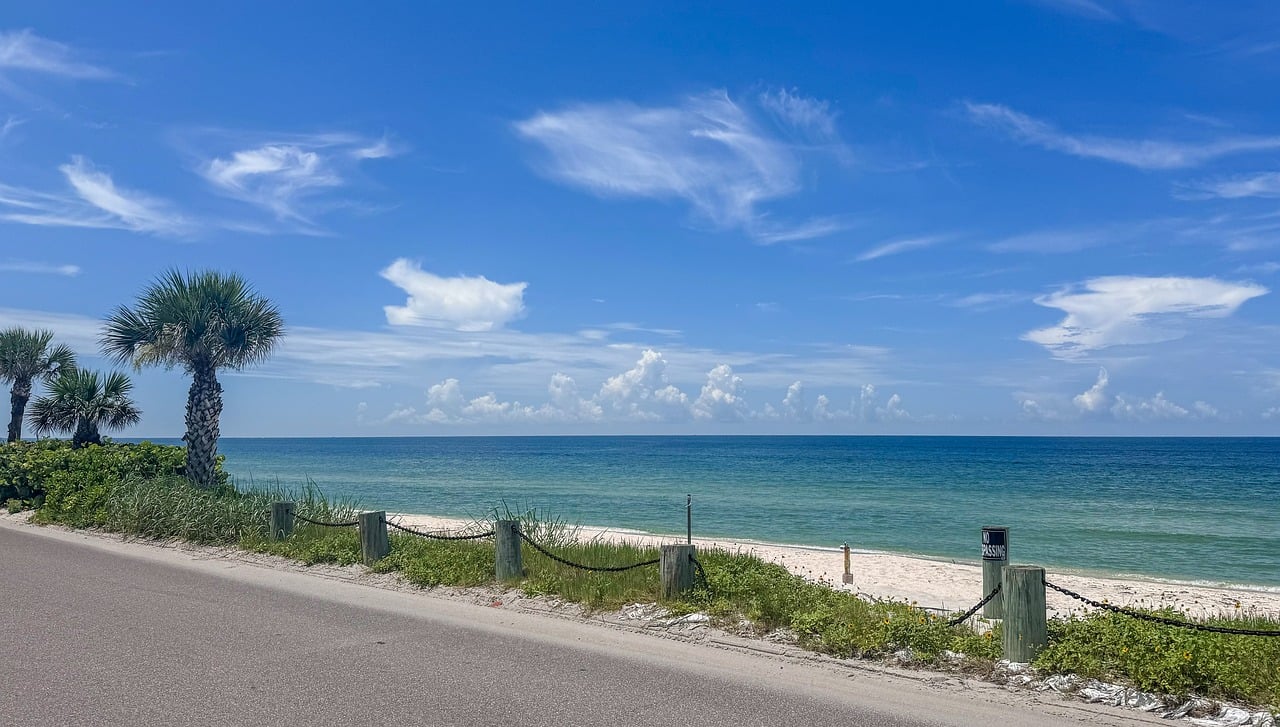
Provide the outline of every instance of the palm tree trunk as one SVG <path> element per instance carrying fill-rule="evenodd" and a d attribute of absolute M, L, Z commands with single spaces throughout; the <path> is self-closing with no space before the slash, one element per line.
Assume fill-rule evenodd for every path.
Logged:
<path fill-rule="evenodd" d="M 101 438 L 97 426 L 82 417 L 78 420 L 76 429 L 73 438 L 73 448 L 81 448 L 90 444 L 101 444 Z"/>
<path fill-rule="evenodd" d="M 219 436 L 219 421 L 222 408 L 222 388 L 216 377 L 216 369 L 209 365 L 193 366 L 193 380 L 189 392 L 186 417 L 187 431 L 183 438 L 187 445 L 186 458 L 186 475 L 198 486 L 210 488 L 217 484 L 216 472 L 217 443 Z"/>
<path fill-rule="evenodd" d="M 25 408 L 31 395 L 31 386 L 30 381 L 15 381 L 11 390 L 11 418 L 8 428 L 8 442 L 12 443 L 21 440 L 22 426 L 25 413 Z"/>

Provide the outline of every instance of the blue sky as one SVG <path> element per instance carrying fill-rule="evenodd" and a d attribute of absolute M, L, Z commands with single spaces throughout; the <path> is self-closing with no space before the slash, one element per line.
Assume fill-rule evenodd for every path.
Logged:
<path fill-rule="evenodd" d="M 48 2 L 7 9 L 0 27 L 0 324 L 51 328 L 95 367 L 99 320 L 169 268 L 236 270 L 279 305 L 290 331 L 269 364 L 225 377 L 224 436 L 556 433 L 1280 434 L 1280 103 L 1280 12 L 1273 3 L 1108 2 L 1101 0 L 1013 2 L 893 3 L 841 8 L 739 3 L 713 8 L 576 4 L 472 8 L 421 5 L 213 3 L 203 7 Z M 143 421 L 130 436 L 180 435 L 187 382 L 179 370 L 135 373 Z"/>

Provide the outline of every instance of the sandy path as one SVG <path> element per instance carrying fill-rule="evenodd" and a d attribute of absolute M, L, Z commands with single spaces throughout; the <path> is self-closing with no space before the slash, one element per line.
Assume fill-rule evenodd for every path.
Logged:
<path fill-rule="evenodd" d="M 924 607 L 964 611 L 983 597 L 980 565 L 884 553 L 854 551 L 851 558 L 851 583 L 842 583 L 843 555 L 839 549 L 807 548 L 737 540 L 693 538 L 697 547 L 746 552 L 783 565 L 793 572 L 813 580 L 824 580 L 836 587 L 876 598 L 913 601 Z M 1091 598 L 1122 605 L 1173 606 L 1189 614 L 1200 616 L 1239 612 L 1256 612 L 1280 619 L 1280 591 L 1178 584 L 1149 580 L 1118 579 L 1047 572 L 1050 581 Z M 580 539 L 600 538 L 644 545 L 683 542 L 682 538 L 654 535 L 587 526 L 579 527 Z M 400 523 L 429 531 L 455 530 L 468 526 L 471 521 L 423 515 L 401 515 Z M 1051 590 L 1047 598 L 1051 616 L 1082 612 L 1089 607 Z"/>

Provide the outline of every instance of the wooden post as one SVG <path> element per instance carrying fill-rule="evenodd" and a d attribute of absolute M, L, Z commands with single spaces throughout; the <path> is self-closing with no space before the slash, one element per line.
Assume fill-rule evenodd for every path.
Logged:
<path fill-rule="evenodd" d="M 696 553 L 695 546 L 689 544 L 661 545 L 660 567 L 661 595 L 663 600 L 675 598 L 692 589 L 694 578 L 694 566 L 692 560 Z"/>
<path fill-rule="evenodd" d="M 1003 570 L 1003 581 L 1002 592 L 1004 604 L 1003 637 L 1003 657 L 1012 662 L 1029 663 L 1047 644 L 1047 611 L 1046 607 L 1045 572 L 1043 568 L 1032 566 L 1006 566 Z"/>
<path fill-rule="evenodd" d="M 495 576 L 498 581 L 508 581 L 523 577 L 524 573 L 522 558 L 521 540 L 518 532 L 519 522 L 514 520 L 499 520 L 494 523 L 495 557 Z"/>
<path fill-rule="evenodd" d="M 293 502 L 275 502 L 271 505 L 269 539 L 274 540 L 280 540 L 288 538 L 292 534 L 294 527 L 294 517 L 297 505 Z"/>
<path fill-rule="evenodd" d="M 983 585 L 979 598 L 985 598 L 996 586 L 1002 584 L 1002 569 L 1008 565 L 1008 527 L 983 526 L 982 531 L 982 551 Z M 984 606 L 982 616 L 986 618 L 1003 618 L 1004 614 L 1002 597 L 995 597 Z"/>
<path fill-rule="evenodd" d="M 390 550 L 388 537 L 385 511 L 359 513 L 358 518 L 358 524 L 363 562 L 368 565 L 373 563 L 389 554 Z"/>
<path fill-rule="evenodd" d="M 847 542 L 843 544 L 843 551 L 844 571 L 842 577 L 842 581 L 845 585 L 853 582 L 853 577 L 851 573 L 851 549 Z"/>

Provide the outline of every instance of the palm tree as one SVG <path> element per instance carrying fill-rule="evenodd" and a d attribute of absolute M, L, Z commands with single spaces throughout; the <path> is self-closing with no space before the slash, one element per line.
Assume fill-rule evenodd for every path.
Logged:
<path fill-rule="evenodd" d="M 240 275 L 206 271 L 187 274 L 172 269 L 147 288 L 132 308 L 121 306 L 108 317 L 100 342 L 105 354 L 121 362 L 128 362 L 139 368 L 146 366 L 183 367 L 192 377 L 186 408 L 186 476 L 203 487 L 214 487 L 223 388 L 217 380 L 218 369 L 238 370 L 265 360 L 283 334 L 283 321 L 275 305 L 255 293 Z"/>
<path fill-rule="evenodd" d="M 18 327 L 0 331 L 0 380 L 11 383 L 11 417 L 8 429 L 8 442 L 15 442 L 21 439 L 23 418 L 34 380 L 53 381 L 62 371 L 75 369 L 75 356 L 70 348 L 62 344 L 51 346 L 53 333 L 46 330 L 30 330 Z"/>
<path fill-rule="evenodd" d="M 130 398 L 132 383 L 128 377 L 118 372 L 111 372 L 103 382 L 97 371 L 78 369 L 65 372 L 49 384 L 48 394 L 35 400 L 31 407 L 31 419 L 35 432 L 40 435 L 73 431 L 73 446 L 79 448 L 89 444 L 101 444 L 100 428 L 116 429 L 135 424 L 140 420 L 141 412 Z"/>

